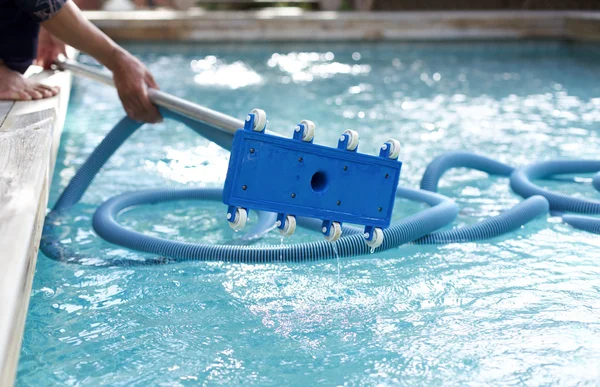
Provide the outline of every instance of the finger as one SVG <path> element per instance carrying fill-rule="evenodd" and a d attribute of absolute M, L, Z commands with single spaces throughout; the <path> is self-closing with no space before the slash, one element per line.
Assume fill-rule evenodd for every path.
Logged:
<path fill-rule="evenodd" d="M 145 109 L 138 95 L 137 94 L 133 94 L 127 98 L 126 102 L 128 110 L 131 112 L 131 118 L 137 121 L 147 122 L 146 118 L 144 113 Z"/>
<path fill-rule="evenodd" d="M 59 53 L 54 49 L 52 50 L 47 52 L 45 56 L 43 56 L 43 61 L 44 69 L 51 69 L 52 64 L 55 62 L 58 57 Z"/>
<path fill-rule="evenodd" d="M 59 48 L 55 49 L 54 49 L 51 55 L 47 58 L 47 63 L 49 69 L 58 59 L 61 54 L 65 54 L 62 52 L 65 50 L 62 50 Z"/>
<path fill-rule="evenodd" d="M 129 117 L 134 120 L 139 121 L 153 123 L 160 121 L 161 119 L 160 115 L 157 109 L 150 101 L 148 97 L 146 85 L 144 79 L 140 79 L 139 83 L 129 90 L 120 89 L 121 91 L 119 94 L 121 101 Z"/>
<path fill-rule="evenodd" d="M 148 96 L 147 87 L 143 85 L 141 92 L 138 96 L 138 103 L 141 104 L 143 110 L 142 114 L 145 122 L 155 123 L 160 121 L 161 119 L 159 112 L 155 105 L 153 105 Z"/>
<path fill-rule="evenodd" d="M 133 105 L 129 100 L 128 98 L 124 97 L 121 98 L 122 105 L 127 115 L 130 119 L 138 121 L 137 112 L 136 108 Z"/>
<path fill-rule="evenodd" d="M 38 65 L 45 68 L 46 63 L 48 62 L 48 57 L 52 54 L 46 49 L 43 48 L 38 51 L 37 59 Z"/>
<path fill-rule="evenodd" d="M 151 105 L 150 116 L 151 122 L 156 123 L 164 122 L 163 121 L 163 119 L 158 108 L 153 104 Z"/>
<path fill-rule="evenodd" d="M 126 113 L 129 118 L 136 121 L 140 121 L 138 116 L 137 115 L 136 110 L 128 100 L 121 98 L 122 105 Z"/>
<path fill-rule="evenodd" d="M 133 111 L 129 108 L 125 108 L 125 111 L 128 117 L 133 120 L 138 121 L 135 117 L 135 115 Z"/>
<path fill-rule="evenodd" d="M 130 118 L 136 121 L 141 122 L 151 122 L 147 115 L 145 107 L 137 95 L 131 97 L 127 103 L 128 105 L 127 109 L 129 110 L 130 114 Z"/>
<path fill-rule="evenodd" d="M 150 100 L 145 100 L 140 96 L 136 104 L 139 109 L 137 113 L 141 120 L 148 123 L 157 123 L 159 118 L 155 114 L 153 106 L 149 101 Z"/>
<path fill-rule="evenodd" d="M 146 74 L 146 82 L 148 86 L 152 88 L 159 89 L 159 87 L 152 74 L 148 72 Z"/>
<path fill-rule="evenodd" d="M 41 57 L 39 60 L 38 66 L 42 67 L 44 69 L 48 69 L 49 67 L 49 62 L 47 57 Z"/>
<path fill-rule="evenodd" d="M 129 118 L 134 119 L 133 114 L 134 116 L 134 110 L 136 110 L 132 107 L 132 103 L 130 101 L 129 95 L 125 93 L 122 89 L 118 89 L 118 95 L 121 102 L 122 106 L 126 113 Z"/>
<path fill-rule="evenodd" d="M 157 106 L 152 103 L 148 98 L 147 101 L 148 103 L 145 109 L 145 111 L 147 118 L 148 122 L 154 123 L 158 123 L 163 121 L 162 117 L 159 111 Z"/>
<path fill-rule="evenodd" d="M 152 106 L 151 106 L 150 110 L 151 116 L 154 121 L 152 122 L 161 122 L 163 121 L 162 116 L 161 116 L 157 106 L 150 101 L 149 101 Z M 150 72 L 146 72 L 146 81 L 148 86 L 157 89 L 159 89 L 159 87 L 155 80 L 153 76 Z M 147 89 L 146 92 L 147 94 Z"/>
<path fill-rule="evenodd" d="M 38 59 L 45 56 L 47 51 L 46 47 L 38 46 L 37 55 Z"/>

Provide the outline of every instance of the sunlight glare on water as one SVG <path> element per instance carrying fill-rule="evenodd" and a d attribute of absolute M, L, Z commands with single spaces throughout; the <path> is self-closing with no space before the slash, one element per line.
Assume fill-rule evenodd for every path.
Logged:
<path fill-rule="evenodd" d="M 599 236 L 575 230 L 553 218 L 538 219 L 516 232 L 491 241 L 440 246 L 407 246 L 361 257 L 300 264 L 242 264 L 194 262 L 135 268 L 93 266 L 114 259 L 143 259 L 149 256 L 105 243 L 91 229 L 91 218 L 98 204 L 120 192 L 159 187 L 215 187 L 224 184 L 229 154 L 178 123 L 167 122 L 140 130 L 112 158 L 71 213 L 62 221 L 62 238 L 90 258 L 82 265 L 61 264 L 39 254 L 16 385 L 184 385 L 188 384 L 263 385 L 382 385 L 491 384 L 594 384 L 600 380 Z M 555 158 L 597 158 L 600 147 L 600 56 L 598 46 L 577 46 L 548 42 L 418 44 L 385 43 L 357 44 L 129 45 L 130 49 L 147 64 L 164 91 L 240 118 L 257 106 L 269 115 L 269 129 L 291 137 L 294 125 L 304 118 L 316 122 L 316 143 L 335 147 L 339 135 L 350 127 L 361 135 L 360 151 L 373 155 L 390 136 L 402 141 L 402 186 L 417 187 L 426 165 L 438 154 L 452 150 L 472 150 L 515 166 Z M 114 90 L 84 79 L 75 79 L 51 193 L 51 204 L 98 143 L 123 114 Z M 187 202 L 132 208 L 120 216 L 121 223 L 147 234 L 182 241 L 225 244 L 238 237 L 227 225 L 224 204 Z M 440 183 L 440 192 L 455 199 L 461 208 L 456 226 L 474 223 L 520 202 L 504 178 L 490 178 L 476 171 L 450 171 Z M 597 198 L 588 180 L 575 184 L 548 181 L 547 186 L 561 192 Z M 393 217 L 397 220 L 423 209 L 421 205 L 398 199 Z M 284 243 L 322 239 L 321 235 L 300 229 Z M 260 243 L 280 245 L 280 235 L 275 229 Z"/>

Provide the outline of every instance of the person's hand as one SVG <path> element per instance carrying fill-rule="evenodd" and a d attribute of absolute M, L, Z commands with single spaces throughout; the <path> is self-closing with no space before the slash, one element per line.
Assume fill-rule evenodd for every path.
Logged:
<path fill-rule="evenodd" d="M 73 1 L 66 1 L 61 9 L 47 20 L 40 23 L 42 27 L 66 43 L 90 55 L 113 72 L 113 80 L 124 108 L 130 118 L 139 121 L 153 123 L 158 122 L 162 119 L 157 108 L 152 104 L 148 95 L 148 88 L 159 88 L 152 76 L 143 64 L 132 55 L 120 47 L 87 19 Z"/>
<path fill-rule="evenodd" d="M 147 69 L 137 58 L 125 51 L 115 53 L 116 57 L 115 64 L 112 69 L 113 73 L 113 80 L 124 108 L 128 116 L 133 120 L 151 123 L 161 122 L 162 118 L 156 106 L 150 100 L 148 94 L 148 88 L 159 88 L 153 77 Z"/>
<path fill-rule="evenodd" d="M 59 39 L 55 37 L 44 28 L 40 29 L 37 53 L 37 57 L 35 64 L 41 66 L 45 69 L 50 69 L 50 67 L 56 60 L 60 54 L 66 55 L 66 44 Z"/>

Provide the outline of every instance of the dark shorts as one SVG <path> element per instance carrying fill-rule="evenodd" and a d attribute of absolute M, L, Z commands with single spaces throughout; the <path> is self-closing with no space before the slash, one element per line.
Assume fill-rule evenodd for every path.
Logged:
<path fill-rule="evenodd" d="M 22 61 L 8 60 L 4 60 L 3 62 L 5 66 L 12 70 L 19 72 L 19 73 L 24 74 L 32 63 L 33 63 L 33 59 L 27 59 Z"/>
<path fill-rule="evenodd" d="M 41 22 L 47 20 L 56 14 L 62 7 L 66 0 L 0 0 L 0 58 L 6 66 L 13 70 L 24 73 L 31 64 L 37 55 L 37 47 L 39 30 Z"/>

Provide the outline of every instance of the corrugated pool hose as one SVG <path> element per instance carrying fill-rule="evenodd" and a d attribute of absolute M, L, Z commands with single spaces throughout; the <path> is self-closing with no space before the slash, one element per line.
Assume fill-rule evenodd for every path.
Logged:
<path fill-rule="evenodd" d="M 157 254 L 158 258 L 140 261 L 125 259 L 112 260 L 106 265 L 138 265 L 190 260 L 244 262 L 300 262 L 368 254 L 371 250 L 364 242 L 361 229 L 351 227 L 343 227 L 344 236 L 334 244 L 324 241 L 275 246 L 213 245 L 178 242 L 149 236 L 121 226 L 116 219 L 120 211 L 132 206 L 179 200 L 221 200 L 221 189 L 155 189 L 123 194 L 108 200 L 98 208 L 93 219 L 93 226 L 98 235 L 112 243 L 139 251 Z M 61 261 L 77 263 L 94 262 L 92 258 L 84 256 L 69 244 L 62 243 L 59 234 L 60 216 L 78 202 L 96 175 L 111 155 L 142 125 L 125 117 L 115 126 L 92 153 L 67 186 L 46 219 L 40 248 L 48 257 Z M 418 190 L 398 188 L 397 197 L 426 203 L 432 207 L 401 220 L 384 231 L 385 242 L 376 251 L 391 249 L 419 238 L 453 221 L 457 214 L 456 203 L 440 194 Z M 160 110 L 164 117 L 183 122 L 193 130 L 227 149 L 231 147 L 232 135 L 214 130 L 204 124 L 166 110 Z M 275 214 L 261 213 L 256 225 L 243 239 L 251 241 L 272 228 L 275 221 Z M 300 218 L 299 225 L 319 231 L 321 222 Z"/>
<path fill-rule="evenodd" d="M 451 152 L 436 158 L 428 167 L 422 179 L 421 190 L 398 188 L 397 197 L 425 203 L 432 207 L 400 220 L 384 230 L 384 242 L 376 251 L 388 250 L 410 242 L 418 244 L 434 244 L 478 241 L 499 236 L 519 228 L 528 222 L 552 210 L 595 214 L 600 213 L 600 202 L 557 194 L 534 185 L 529 179 L 547 178 L 557 174 L 593 172 L 600 172 L 600 161 L 557 161 L 535 164 L 517 170 L 503 163 L 468 152 Z M 241 262 L 299 262 L 365 255 L 371 251 L 365 243 L 361 228 L 344 225 L 342 237 L 335 243 L 320 241 L 283 245 L 256 246 L 251 244 L 273 228 L 277 214 L 259 212 L 257 222 L 249 232 L 231 244 L 217 245 L 178 242 L 143 234 L 120 225 L 117 220 L 119 213 L 133 206 L 188 200 L 221 201 L 222 190 L 201 188 L 187 189 L 152 189 L 121 194 L 108 200 L 99 207 L 93 216 L 93 227 L 97 234 L 108 242 L 135 250 L 157 255 L 157 257 L 143 260 L 119 259 L 98 263 L 94 257 L 88 257 L 62 241 L 59 232 L 61 216 L 79 201 L 101 168 L 120 146 L 142 125 L 125 117 L 106 136 L 75 175 L 47 216 L 42 236 L 41 249 L 48 257 L 65 262 L 106 265 L 142 265 L 191 260 Z M 504 177 L 510 177 L 513 190 L 527 199 L 501 214 L 469 226 L 434 232 L 454 221 L 458 212 L 457 205 L 451 199 L 436 193 L 439 180 L 448 169 L 465 167 Z M 199 134 L 229 150 L 234 136 L 202 123 L 165 109 L 160 109 L 163 117 L 182 122 Z M 600 219 L 578 215 L 563 215 L 564 221 L 576 227 L 600 234 Z M 320 232 L 321 220 L 298 218 L 298 225 Z M 600 173 L 593 180 L 594 186 L 600 190 Z"/>

